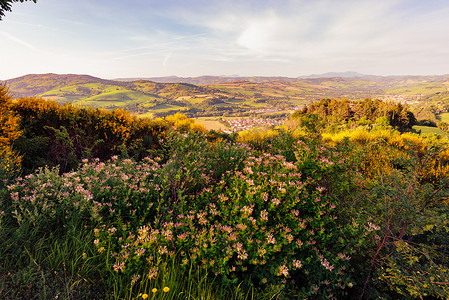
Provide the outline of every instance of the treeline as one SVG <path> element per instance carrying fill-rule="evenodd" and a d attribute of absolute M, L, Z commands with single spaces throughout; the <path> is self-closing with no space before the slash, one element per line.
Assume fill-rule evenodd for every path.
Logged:
<path fill-rule="evenodd" d="M 350 101 L 344 98 L 342 99 L 323 99 L 295 112 L 292 116 L 293 120 L 305 114 L 317 114 L 320 120 L 328 126 L 337 124 L 342 125 L 347 124 L 348 126 L 353 125 L 363 125 L 375 123 L 382 125 L 390 125 L 402 132 L 409 131 L 416 122 L 415 116 L 408 109 L 408 107 L 400 103 L 388 102 L 384 102 L 378 99 L 368 99 L 356 101 Z"/>

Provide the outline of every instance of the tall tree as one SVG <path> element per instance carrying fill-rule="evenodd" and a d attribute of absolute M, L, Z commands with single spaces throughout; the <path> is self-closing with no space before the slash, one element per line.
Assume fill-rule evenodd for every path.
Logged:
<path fill-rule="evenodd" d="M 11 10 L 11 6 L 13 2 L 22 2 L 22 3 L 26 1 L 32 1 L 35 3 L 38 1 L 36 0 L 0 0 L 0 20 L 2 20 L 2 17 L 5 16 L 5 12 L 8 11 L 10 12 Z"/>

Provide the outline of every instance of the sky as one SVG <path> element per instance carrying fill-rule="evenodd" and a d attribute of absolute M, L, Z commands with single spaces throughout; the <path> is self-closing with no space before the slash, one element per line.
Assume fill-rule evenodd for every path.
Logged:
<path fill-rule="evenodd" d="M 0 81 L 28 74 L 54 73 L 61 74 L 87 74 L 107 79 L 136 77 L 221 75 L 228 76 L 282 76 L 295 77 L 313 74 L 350 71 L 375 75 L 437 75 L 449 73 L 449 0 L 126 0 L 38 0 L 36 4 L 32 2 L 15 3 L 0 23 Z"/>

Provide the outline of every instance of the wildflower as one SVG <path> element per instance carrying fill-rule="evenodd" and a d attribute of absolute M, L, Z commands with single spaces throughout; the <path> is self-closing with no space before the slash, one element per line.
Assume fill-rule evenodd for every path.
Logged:
<path fill-rule="evenodd" d="M 140 275 L 134 275 L 132 278 L 132 282 L 131 283 L 132 285 L 140 279 Z"/>
<path fill-rule="evenodd" d="M 263 195 L 263 200 L 266 202 L 268 199 L 268 195 L 269 197 L 268 193 L 264 192 Z"/>
<path fill-rule="evenodd" d="M 251 168 L 252 167 L 246 167 L 245 169 L 244 167 L 244 172 L 249 174 L 253 174 L 253 172 Z"/>
<path fill-rule="evenodd" d="M 123 271 L 125 267 L 125 262 L 116 262 L 118 263 L 114 264 L 113 269 L 114 267 L 114 271 L 118 272 L 119 271 Z"/>
<path fill-rule="evenodd" d="M 248 253 L 245 251 L 241 252 L 239 252 L 238 257 L 238 259 L 242 260 L 246 260 L 248 257 Z"/>
<path fill-rule="evenodd" d="M 167 247 L 165 246 L 160 246 L 158 250 L 159 254 L 163 255 L 161 254 L 166 254 L 167 252 Z"/>
<path fill-rule="evenodd" d="M 163 292 L 167 293 L 168 291 L 169 293 L 170 288 L 168 287 L 164 287 L 163 290 Z"/>
<path fill-rule="evenodd" d="M 241 209 L 241 213 L 242 211 L 246 216 L 251 215 L 251 214 L 253 211 L 253 210 L 252 206 L 248 207 L 249 206 L 245 206 Z"/>
<path fill-rule="evenodd" d="M 365 229 L 370 232 L 376 230 L 380 230 L 380 227 L 370 222 L 368 222 L 368 226 L 365 226 Z"/>
<path fill-rule="evenodd" d="M 294 261 L 293 259 L 293 265 L 296 269 L 300 269 L 302 266 L 302 265 L 301 261 L 295 259 Z"/>
<path fill-rule="evenodd" d="M 327 259 L 320 257 L 321 265 L 327 269 L 327 270 L 332 271 L 334 268 L 334 266 L 330 265 L 329 261 L 327 261 Z"/>
<path fill-rule="evenodd" d="M 267 233 L 266 236 L 267 234 L 267 243 L 276 244 L 276 240 L 275 239 L 271 233 Z"/>
<path fill-rule="evenodd" d="M 239 223 L 239 224 L 236 225 L 236 228 L 240 229 L 239 230 L 243 231 L 248 227 L 244 224 Z"/>
<path fill-rule="evenodd" d="M 296 169 L 296 167 L 293 163 L 289 162 L 283 162 L 283 165 L 288 169 Z"/>
<path fill-rule="evenodd" d="M 143 255 L 145 251 L 146 250 L 142 248 L 138 248 L 135 252 L 136 255 L 139 256 Z"/>
<path fill-rule="evenodd" d="M 288 268 L 284 265 L 280 265 L 282 266 L 279 266 L 278 272 L 278 276 L 281 276 L 282 275 L 286 277 L 289 276 Z"/>
<path fill-rule="evenodd" d="M 338 253 L 338 257 L 343 260 L 343 259 L 348 260 L 352 259 L 350 258 L 352 257 L 345 255 L 347 254 Z"/>
<path fill-rule="evenodd" d="M 153 288 L 152 291 L 153 294 L 157 292 L 157 288 Z"/>
<path fill-rule="evenodd" d="M 142 295 L 143 300 L 144 299 L 147 299 L 148 297 L 148 293 L 147 295 L 146 293 Z"/>

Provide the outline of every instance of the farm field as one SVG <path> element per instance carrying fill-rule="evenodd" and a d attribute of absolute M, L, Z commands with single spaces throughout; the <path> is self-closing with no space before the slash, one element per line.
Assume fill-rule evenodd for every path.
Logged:
<path fill-rule="evenodd" d="M 449 113 L 442 113 L 438 115 L 437 114 L 437 118 L 441 121 L 449 124 Z"/>
<path fill-rule="evenodd" d="M 422 134 L 435 134 L 443 136 L 449 137 L 449 134 L 443 131 L 439 128 L 438 127 L 420 126 L 416 125 L 412 127 L 414 128 L 413 129 L 421 133 Z"/>
<path fill-rule="evenodd" d="M 203 124 L 206 129 L 210 130 L 221 131 L 225 131 L 229 130 L 229 127 L 220 122 L 216 119 L 206 118 L 208 117 L 204 117 L 200 118 L 195 118 L 194 121 L 200 124 Z"/>

